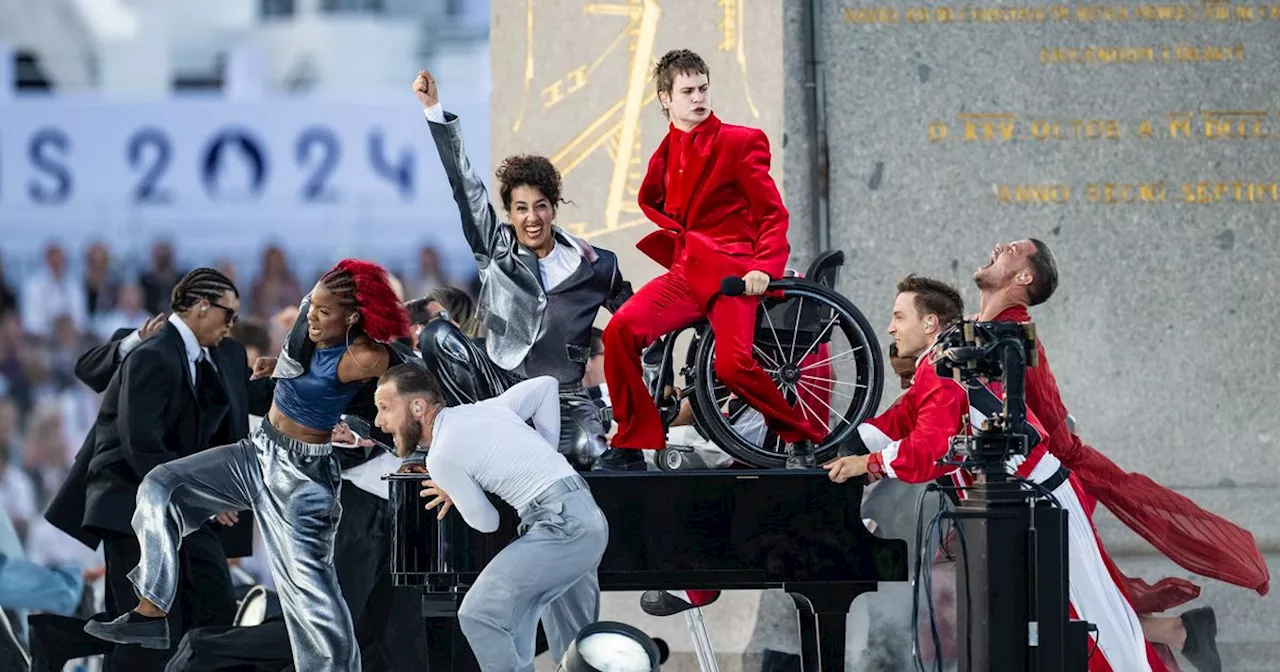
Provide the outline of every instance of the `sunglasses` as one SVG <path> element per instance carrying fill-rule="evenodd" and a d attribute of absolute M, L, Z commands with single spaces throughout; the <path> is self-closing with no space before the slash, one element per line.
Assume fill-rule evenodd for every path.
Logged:
<path fill-rule="evenodd" d="M 210 305 L 220 309 L 225 312 L 225 321 L 228 326 L 233 326 L 237 324 L 239 319 L 237 311 L 215 302 L 210 301 Z"/>

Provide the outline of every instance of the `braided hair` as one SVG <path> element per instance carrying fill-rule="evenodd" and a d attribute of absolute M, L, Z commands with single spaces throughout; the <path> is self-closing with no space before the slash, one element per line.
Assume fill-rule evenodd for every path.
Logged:
<path fill-rule="evenodd" d="M 214 303 L 228 290 L 239 299 L 239 293 L 233 282 L 224 274 L 213 268 L 201 267 L 188 272 L 174 287 L 171 294 L 171 308 L 173 312 L 178 313 L 188 310 L 202 300 Z"/>
<path fill-rule="evenodd" d="M 360 315 L 358 326 L 372 340 L 385 343 L 409 336 L 409 322 L 408 315 L 391 285 L 386 270 L 376 263 L 354 259 L 343 259 L 322 277 L 320 283 L 338 298 L 340 304 Z"/>

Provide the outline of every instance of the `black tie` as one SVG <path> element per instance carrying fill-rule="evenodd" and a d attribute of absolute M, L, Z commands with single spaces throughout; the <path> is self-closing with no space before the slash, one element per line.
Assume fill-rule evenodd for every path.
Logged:
<path fill-rule="evenodd" d="M 207 353 L 203 353 L 196 363 L 196 397 L 199 408 L 199 417 L 200 435 L 199 448 L 207 447 L 225 418 L 229 409 L 229 398 L 216 369 L 209 358 Z"/>
<path fill-rule="evenodd" d="M 196 364 L 196 376 L 195 385 L 198 403 L 202 406 L 221 404 L 226 402 L 226 395 L 216 369 L 206 353 L 202 353 Z"/>

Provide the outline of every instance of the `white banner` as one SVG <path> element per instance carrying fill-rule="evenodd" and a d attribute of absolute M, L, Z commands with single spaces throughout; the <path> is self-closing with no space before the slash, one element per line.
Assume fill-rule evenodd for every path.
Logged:
<path fill-rule="evenodd" d="M 458 227 L 456 210 L 422 111 L 412 98 L 372 103 L 290 99 L 250 102 L 192 99 L 149 102 L 117 102 L 71 97 L 9 99 L 0 103 L 0 239 L 6 253 L 27 255 L 52 239 L 76 248 L 92 239 L 136 249 L 162 236 L 184 247 L 198 245 L 212 253 L 241 255 L 272 238 L 297 247 L 370 254 L 389 247 L 431 241 L 449 253 L 466 253 Z M 477 102 L 448 108 L 462 117 L 470 156 L 482 174 L 489 175 L 488 102 Z"/>

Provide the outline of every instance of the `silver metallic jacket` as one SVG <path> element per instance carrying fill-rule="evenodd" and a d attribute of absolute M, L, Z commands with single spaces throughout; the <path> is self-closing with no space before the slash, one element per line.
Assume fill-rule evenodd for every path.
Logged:
<path fill-rule="evenodd" d="M 473 169 L 465 152 L 457 116 L 446 112 L 446 123 L 428 122 L 460 213 L 463 232 L 477 260 L 481 282 L 479 311 L 488 333 L 486 340 L 487 353 L 495 365 L 524 377 L 549 374 L 564 384 L 580 383 L 589 357 L 591 327 L 601 306 L 613 312 L 632 294 L 630 285 L 622 279 L 615 254 L 595 247 L 557 227 L 553 231 L 558 240 L 577 249 L 585 261 L 572 276 L 549 291 L 544 289 L 536 255 L 518 243 L 513 226 L 499 220 L 491 204 L 484 179 Z"/>

